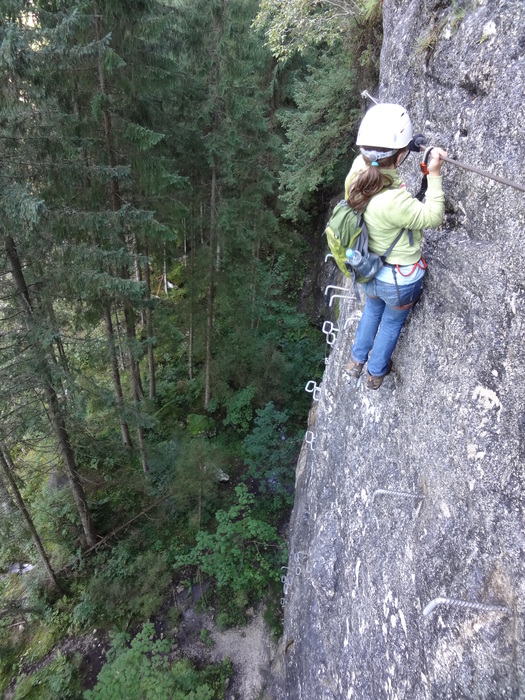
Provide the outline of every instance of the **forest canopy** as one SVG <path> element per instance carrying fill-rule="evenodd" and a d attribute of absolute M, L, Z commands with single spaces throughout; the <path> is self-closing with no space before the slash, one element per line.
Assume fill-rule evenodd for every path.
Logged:
<path fill-rule="evenodd" d="M 293 2 L 238 0 L 1 0 L 0 5 L 0 248 L 0 371 L 3 389 L 0 404 L 0 571 L 26 561 L 35 567 L 28 575 L 1 579 L 0 690 L 20 677 L 18 697 L 49 697 L 34 688 L 68 688 L 61 697 L 80 697 L 86 685 L 75 661 L 64 657 L 38 676 L 24 673 L 27 662 L 40 660 L 68 635 L 80 635 L 93 626 L 120 635 L 158 616 L 174 581 L 204 575 L 214 583 L 214 600 L 224 625 L 243 621 L 247 607 L 265 597 L 279 599 L 280 568 L 287 559 L 281 532 L 293 500 L 294 469 L 309 406 L 304 384 L 322 373 L 324 343 L 308 304 L 299 304 L 307 271 L 323 253 L 319 227 L 329 197 L 340 189 L 352 154 L 354 125 L 364 105 L 359 93 L 375 83 L 380 42 L 380 2 Z M 222 697 L 216 687 L 224 668 L 205 678 L 183 665 L 173 671 L 172 688 L 201 688 L 202 697 Z M 130 648 L 114 642 L 113 663 L 143 664 L 132 650 L 148 646 L 144 635 Z"/>

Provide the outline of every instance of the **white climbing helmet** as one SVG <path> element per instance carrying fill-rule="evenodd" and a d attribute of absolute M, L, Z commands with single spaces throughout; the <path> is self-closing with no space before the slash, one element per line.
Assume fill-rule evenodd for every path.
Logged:
<path fill-rule="evenodd" d="M 382 103 L 373 106 L 365 115 L 360 125 L 356 142 L 357 146 L 366 146 L 380 148 L 389 148 L 394 150 L 388 153 L 382 153 L 381 157 L 385 158 L 408 145 L 412 139 L 413 133 L 411 120 L 405 108 L 398 104 Z M 361 149 L 364 155 L 368 154 L 366 150 Z"/>

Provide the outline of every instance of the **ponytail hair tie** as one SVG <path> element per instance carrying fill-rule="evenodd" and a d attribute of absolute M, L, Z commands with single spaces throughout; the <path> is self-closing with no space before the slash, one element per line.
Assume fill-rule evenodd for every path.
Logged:
<path fill-rule="evenodd" d="M 377 161 L 372 161 L 371 164 L 371 166 L 379 167 L 377 166 L 379 165 Z"/>

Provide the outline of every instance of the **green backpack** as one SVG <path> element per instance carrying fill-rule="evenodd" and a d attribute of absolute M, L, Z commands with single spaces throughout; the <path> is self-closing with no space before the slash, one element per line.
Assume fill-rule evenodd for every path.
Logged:
<path fill-rule="evenodd" d="M 336 263 L 345 276 L 353 278 L 356 283 L 366 282 L 373 279 L 406 230 L 411 246 L 413 244 L 412 231 L 403 228 L 382 256 L 368 250 L 368 232 L 364 218 L 364 213 L 352 209 L 343 198 L 335 207 L 326 227 L 325 232 L 329 246 Z M 361 272 L 367 272 L 362 274 L 347 262 L 346 251 L 349 247 L 359 252 L 365 262 L 361 267 Z"/>
<path fill-rule="evenodd" d="M 364 219 L 364 212 L 359 212 L 350 208 L 344 198 L 336 205 L 328 222 L 325 231 L 329 247 L 337 265 L 346 277 L 352 278 L 353 276 L 347 265 L 346 250 L 350 248 L 357 250 L 364 256 L 368 253 L 368 233 Z M 356 274 L 356 281 L 361 281 Z"/>

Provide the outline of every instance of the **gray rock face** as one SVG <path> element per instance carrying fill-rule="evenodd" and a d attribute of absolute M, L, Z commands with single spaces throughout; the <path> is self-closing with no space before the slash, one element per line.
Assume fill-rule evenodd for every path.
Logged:
<path fill-rule="evenodd" d="M 409 318 L 394 354 L 394 370 L 377 393 L 344 380 L 341 370 L 349 358 L 360 308 L 354 299 L 340 303 L 339 328 L 309 424 L 309 444 L 304 444 L 297 469 L 296 500 L 290 530 L 290 560 L 284 588 L 285 631 L 268 698 L 278 700 L 495 699 L 525 697 L 524 576 L 525 276 L 524 272 L 525 194 L 448 164 L 443 172 L 447 209 L 443 228 L 427 233 L 424 252 L 429 267 L 422 300 Z M 380 100 L 406 104 L 417 128 L 459 160 L 525 184 L 525 82 L 525 4 L 520 0 L 384 0 L 385 42 L 382 57 Z M 425 606 L 438 597 L 505 607 L 509 610 L 467 609 L 443 603 L 424 617 Z M 415 192 L 419 177 L 415 169 L 404 173 L 409 187 Z"/>

